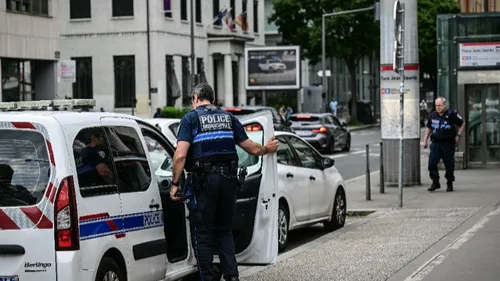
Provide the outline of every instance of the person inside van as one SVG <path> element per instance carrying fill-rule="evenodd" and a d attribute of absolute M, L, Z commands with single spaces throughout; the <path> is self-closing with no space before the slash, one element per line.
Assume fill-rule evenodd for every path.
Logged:
<path fill-rule="evenodd" d="M 86 147 L 82 149 L 80 154 L 81 158 L 81 165 L 78 169 L 78 178 L 80 185 L 85 187 L 105 185 L 113 183 L 113 174 L 107 163 L 107 156 L 105 152 L 105 142 L 103 134 L 100 128 L 87 129 L 84 136 Z"/>

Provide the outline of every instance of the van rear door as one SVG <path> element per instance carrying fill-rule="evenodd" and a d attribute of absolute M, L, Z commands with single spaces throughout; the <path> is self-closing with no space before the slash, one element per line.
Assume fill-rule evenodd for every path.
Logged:
<path fill-rule="evenodd" d="M 55 165 L 50 142 L 44 133 L 48 131 L 40 124 L 24 122 L 0 122 L 0 280 L 56 280 L 56 259 L 53 224 L 53 202 L 56 191 L 55 184 Z"/>

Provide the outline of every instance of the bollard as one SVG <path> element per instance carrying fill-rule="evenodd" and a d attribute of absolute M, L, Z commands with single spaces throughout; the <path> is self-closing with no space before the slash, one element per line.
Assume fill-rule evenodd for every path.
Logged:
<path fill-rule="evenodd" d="M 369 149 L 369 145 L 366 145 L 366 200 L 371 200 L 370 179 L 370 168 Z"/>
<path fill-rule="evenodd" d="M 381 194 L 385 193 L 384 172 L 383 157 L 383 144 L 384 143 L 380 142 L 380 192 Z"/>

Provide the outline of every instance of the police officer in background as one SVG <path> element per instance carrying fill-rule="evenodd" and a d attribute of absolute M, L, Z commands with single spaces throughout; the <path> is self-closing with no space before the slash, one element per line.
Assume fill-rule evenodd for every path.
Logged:
<path fill-rule="evenodd" d="M 208 84 L 198 84 L 193 91 L 192 100 L 193 110 L 185 115 L 180 121 L 177 146 L 173 161 L 173 180 L 170 195 L 172 200 L 184 199 L 190 214 L 192 241 L 196 256 L 201 280 L 207 281 L 214 280 L 213 251 L 212 243 L 215 242 L 225 280 L 238 281 L 239 275 L 235 255 L 234 241 L 232 231 L 232 223 L 237 197 L 237 176 L 238 160 L 236 144 L 252 155 L 263 155 L 276 152 L 278 148 L 278 141 L 273 138 L 264 146 L 258 144 L 249 139 L 241 123 L 233 115 L 214 106 L 214 92 Z M 179 184 L 180 177 L 184 167 L 189 173 L 181 196 Z"/>
<path fill-rule="evenodd" d="M 442 159 L 446 169 L 445 177 L 447 180 L 447 187 L 446 191 L 450 192 L 453 191 L 454 171 L 454 157 L 456 145 L 459 143 L 460 137 L 464 130 L 465 123 L 461 116 L 454 110 L 448 110 L 446 107 L 446 99 L 442 97 L 438 97 L 435 101 L 435 111 L 430 114 L 427 124 L 427 129 L 424 138 L 424 148 L 427 148 L 429 135 L 432 142 L 430 146 L 430 151 L 428 167 L 430 177 L 432 180 L 432 186 L 427 190 L 432 191 L 440 188 L 438 165 L 440 159 Z M 458 134 L 455 126 L 459 126 Z"/>

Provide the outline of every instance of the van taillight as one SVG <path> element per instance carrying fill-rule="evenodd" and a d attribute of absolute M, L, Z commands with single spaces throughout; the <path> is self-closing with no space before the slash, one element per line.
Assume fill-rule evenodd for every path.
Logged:
<path fill-rule="evenodd" d="M 79 239 L 76 202 L 73 177 L 69 176 L 62 181 L 59 188 L 55 201 L 55 215 L 54 219 L 55 223 L 55 233 L 56 251 L 66 251 L 79 250 L 80 246 L 79 243 Z"/>

